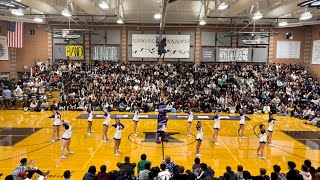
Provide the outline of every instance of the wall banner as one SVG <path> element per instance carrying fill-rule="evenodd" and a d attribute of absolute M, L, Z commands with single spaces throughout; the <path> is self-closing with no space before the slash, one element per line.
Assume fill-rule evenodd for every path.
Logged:
<path fill-rule="evenodd" d="M 118 61 L 120 58 L 120 49 L 119 47 L 115 47 L 97 46 L 93 46 L 92 49 L 92 58 L 93 60 L 104 61 Z"/>
<path fill-rule="evenodd" d="M 249 49 L 247 48 L 220 48 L 218 52 L 218 60 L 221 62 L 237 61 L 240 62 L 247 62 L 249 59 Z"/>
<path fill-rule="evenodd" d="M 165 44 L 164 49 L 165 54 L 165 58 L 189 58 L 190 54 L 190 35 L 163 35 L 160 39 L 158 34 L 132 34 L 132 57 L 141 58 L 159 58 L 160 56 L 158 53 L 158 46 L 157 45 L 159 41 L 161 44 Z"/>
<path fill-rule="evenodd" d="M 0 36 L 0 60 L 9 60 L 8 50 L 7 41 L 7 37 L 5 36 Z"/>
<path fill-rule="evenodd" d="M 79 46 L 69 45 L 70 46 L 66 46 L 66 56 L 69 57 L 82 57 L 83 55 L 83 46 Z"/>

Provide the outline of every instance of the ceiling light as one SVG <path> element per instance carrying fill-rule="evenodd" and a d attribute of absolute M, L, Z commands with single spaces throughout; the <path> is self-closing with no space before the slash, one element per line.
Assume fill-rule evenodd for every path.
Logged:
<path fill-rule="evenodd" d="M 122 19 L 118 19 L 116 22 L 119 24 L 123 24 L 123 20 Z"/>
<path fill-rule="evenodd" d="M 316 1 L 318 2 L 314 2 L 309 6 L 320 6 L 320 1 Z"/>
<path fill-rule="evenodd" d="M 282 27 L 287 25 L 289 24 L 285 21 L 281 22 L 277 25 Z"/>
<path fill-rule="evenodd" d="M 223 2 L 223 3 L 220 4 L 218 8 L 220 10 L 224 10 L 229 6 L 227 4 Z"/>
<path fill-rule="evenodd" d="M 206 23 L 206 21 L 202 20 L 199 22 L 199 25 L 205 25 Z"/>
<path fill-rule="evenodd" d="M 305 1 L 301 3 L 297 4 L 302 7 L 312 4 L 311 3 L 318 1 L 316 0 L 309 0 Z"/>
<path fill-rule="evenodd" d="M 100 8 L 105 9 L 109 9 L 109 5 L 104 1 L 102 1 L 99 5 Z"/>
<path fill-rule="evenodd" d="M 32 20 L 39 23 L 41 23 L 43 22 L 43 19 L 37 17 Z"/>
<path fill-rule="evenodd" d="M 305 20 L 310 19 L 312 18 L 312 14 L 309 12 L 311 11 L 307 11 L 307 12 L 302 13 L 299 19 L 301 20 Z"/>
<path fill-rule="evenodd" d="M 13 9 L 12 8 L 11 13 L 17 16 L 23 16 L 24 14 L 20 9 L 16 10 L 18 9 Z"/>
<path fill-rule="evenodd" d="M 158 13 L 154 15 L 154 19 L 160 19 L 161 18 L 161 14 L 159 13 Z"/>
<path fill-rule="evenodd" d="M 257 20 L 262 18 L 264 16 L 259 12 L 261 11 L 257 11 L 256 14 L 255 12 L 252 18 L 253 20 Z"/>
<path fill-rule="evenodd" d="M 72 16 L 69 11 L 70 10 L 67 9 L 63 10 L 61 14 L 66 17 L 71 17 Z"/>

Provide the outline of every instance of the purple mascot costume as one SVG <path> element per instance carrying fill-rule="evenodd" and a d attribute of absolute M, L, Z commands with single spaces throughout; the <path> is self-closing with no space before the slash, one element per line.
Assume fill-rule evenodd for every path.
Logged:
<path fill-rule="evenodd" d="M 161 143 L 161 141 L 162 140 L 163 141 L 168 142 L 168 139 L 166 138 L 166 134 L 165 132 L 167 124 L 168 119 L 166 115 L 166 105 L 162 102 L 161 101 L 158 105 L 158 113 L 159 111 L 158 117 L 158 121 L 156 137 L 156 143 Z M 160 141 L 160 136 L 161 138 L 162 139 Z"/>

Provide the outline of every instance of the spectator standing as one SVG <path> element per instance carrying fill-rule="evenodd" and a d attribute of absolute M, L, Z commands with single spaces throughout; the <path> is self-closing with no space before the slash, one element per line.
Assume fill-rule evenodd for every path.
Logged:
<path fill-rule="evenodd" d="M 151 171 L 150 172 L 151 164 L 149 163 L 145 163 L 144 168 L 144 169 L 140 171 L 138 175 L 139 175 L 139 180 L 148 180 L 149 178 L 149 174 Z"/>
<path fill-rule="evenodd" d="M 242 180 L 243 178 L 243 166 L 242 165 L 238 165 L 237 168 L 237 172 L 235 173 L 237 177 L 237 180 Z"/>
<path fill-rule="evenodd" d="M 11 109 L 12 103 L 11 105 L 12 99 L 11 90 L 7 87 L 9 86 L 5 86 L 3 92 L 2 91 L 2 96 L 4 100 L 5 108 L 7 109 Z"/>
<path fill-rule="evenodd" d="M 146 154 L 142 154 L 141 157 L 141 159 L 138 163 L 138 175 L 140 171 L 144 170 L 146 162 L 147 163 L 149 163 L 151 167 L 151 162 L 147 160 L 146 161 L 147 157 Z"/>

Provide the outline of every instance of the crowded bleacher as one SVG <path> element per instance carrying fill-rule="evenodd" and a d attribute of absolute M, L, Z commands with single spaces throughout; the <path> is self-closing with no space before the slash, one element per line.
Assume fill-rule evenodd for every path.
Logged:
<path fill-rule="evenodd" d="M 268 65 L 262 64 L 238 64 L 234 63 L 226 64 L 205 64 L 199 65 L 183 64 L 119 64 L 97 63 L 93 64 L 81 63 L 69 63 L 60 61 L 54 64 L 37 62 L 30 74 L 25 73 L 17 83 L 6 81 L 1 82 L 0 89 L 2 96 L 0 100 L 1 108 L 17 108 L 17 101 L 22 105 L 25 111 L 43 111 L 54 108 L 61 110 L 85 110 L 88 105 L 92 106 L 94 110 L 101 110 L 105 108 L 120 111 L 130 111 L 135 104 L 144 112 L 155 111 L 160 97 L 164 97 L 171 112 L 186 112 L 190 107 L 193 112 L 200 112 L 209 113 L 216 109 L 229 113 L 235 113 L 242 109 L 248 114 L 271 113 L 281 116 L 293 116 L 301 119 L 310 120 L 305 123 L 316 125 L 320 115 L 319 108 L 320 100 L 319 82 L 309 74 L 300 65 L 272 64 Z M 60 91 L 60 102 L 51 102 L 51 108 L 48 103 L 48 99 L 52 95 L 46 91 Z"/>

